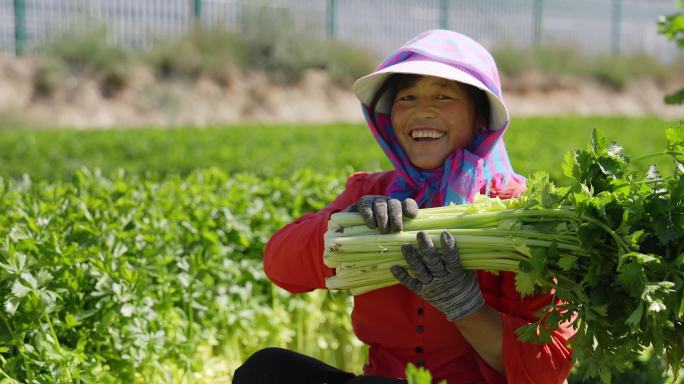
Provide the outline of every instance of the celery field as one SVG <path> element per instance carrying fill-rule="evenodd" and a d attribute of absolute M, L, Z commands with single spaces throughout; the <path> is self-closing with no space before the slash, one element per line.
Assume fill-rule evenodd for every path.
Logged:
<path fill-rule="evenodd" d="M 228 173 L 248 171 L 261 177 L 286 176 L 298 169 L 309 168 L 318 174 L 346 174 L 352 171 L 389 169 L 389 162 L 379 148 L 366 125 L 287 126 L 265 126 L 253 125 L 190 129 L 161 129 L 147 128 L 128 130 L 79 131 L 64 130 L 46 131 L 0 131 L 0 176 L 15 178 L 27 173 L 35 180 L 69 180 L 80 167 L 99 168 L 107 175 L 122 167 L 128 175 L 138 174 L 150 179 L 159 180 L 171 174 L 188 175 L 192 170 L 216 167 Z M 649 118 L 554 118 L 540 118 L 514 119 L 505 137 L 512 163 L 516 170 L 524 176 L 539 170 L 548 171 L 554 180 L 562 181 L 561 165 L 565 151 L 588 144 L 592 129 L 598 128 L 610 139 L 618 140 L 629 152 L 650 153 L 665 145 L 664 128 L 680 122 Z"/>
<path fill-rule="evenodd" d="M 265 243 L 273 232 L 302 214 L 322 208 L 342 190 L 347 176 L 353 171 L 389 169 L 389 164 L 365 125 L 286 126 L 254 126 L 96 131 L 0 131 L 0 362 L 0 383 L 117 383 L 227 383 L 238 365 L 255 350 L 272 345 L 289 348 L 321 359 L 343 369 L 360 373 L 366 350 L 353 335 L 348 314 L 352 308 L 349 294 L 320 291 L 305 295 L 291 295 L 273 286 L 263 274 L 260 260 Z M 665 144 L 664 129 L 682 123 L 654 118 L 554 118 L 515 119 L 505 137 L 512 164 L 522 176 L 545 170 L 556 183 L 563 185 L 562 158 L 567 151 L 588 146 L 594 127 L 632 153 L 647 154 L 660 150 Z M 614 374 L 614 382 L 668 383 L 662 372 L 662 363 L 646 356 L 629 371 Z M 667 159 L 643 160 L 644 173 L 653 160 L 668 174 Z M 577 373 L 569 382 L 580 383 Z"/>

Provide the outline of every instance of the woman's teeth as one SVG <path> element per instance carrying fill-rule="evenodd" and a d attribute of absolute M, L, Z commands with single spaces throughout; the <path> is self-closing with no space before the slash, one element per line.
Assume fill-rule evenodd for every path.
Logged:
<path fill-rule="evenodd" d="M 426 139 L 439 139 L 445 136 L 445 132 L 434 130 L 412 130 L 410 133 L 411 137 L 415 140 Z"/>

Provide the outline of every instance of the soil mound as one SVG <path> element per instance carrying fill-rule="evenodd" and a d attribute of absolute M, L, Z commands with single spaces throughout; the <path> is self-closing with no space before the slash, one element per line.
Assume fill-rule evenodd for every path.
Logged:
<path fill-rule="evenodd" d="M 362 122 L 363 117 L 359 104 L 351 91 L 351 85 L 342 86 L 334 82 L 325 72 L 314 70 L 307 72 L 297 84 L 285 84 L 271 81 L 266 74 L 258 72 L 229 73 L 222 82 L 207 78 L 168 80 L 159 80 L 149 68 L 142 66 L 133 68 L 127 84 L 114 92 L 95 75 L 83 74 L 62 79 L 47 92 L 40 80 L 41 67 L 35 59 L 0 56 L 0 126 L 71 127 L 82 129 L 123 127 L 233 124 L 249 122 L 270 123 L 305 123 Z M 654 80 L 637 80 L 618 91 L 594 81 L 569 77 L 552 77 L 530 73 L 514 78 L 502 78 L 504 94 L 513 118 L 523 116 L 573 115 L 590 116 L 604 115 L 619 116 L 637 116 L 652 115 L 670 119 L 684 119 L 684 106 L 668 106 L 662 101 L 664 95 L 684 84 L 660 84 Z"/>

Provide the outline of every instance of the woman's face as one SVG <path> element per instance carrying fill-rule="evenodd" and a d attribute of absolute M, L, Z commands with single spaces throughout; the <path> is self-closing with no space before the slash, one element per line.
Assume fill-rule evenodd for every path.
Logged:
<path fill-rule="evenodd" d="M 401 147 L 405 152 L 413 165 L 422 169 L 433 169 L 441 167 L 448 156 L 457 149 L 467 147 L 474 137 L 480 123 L 476 118 L 474 105 L 461 85 L 457 82 L 430 76 L 421 76 L 410 85 L 398 89 L 394 98 L 391 113 L 391 120 L 394 132 Z"/>

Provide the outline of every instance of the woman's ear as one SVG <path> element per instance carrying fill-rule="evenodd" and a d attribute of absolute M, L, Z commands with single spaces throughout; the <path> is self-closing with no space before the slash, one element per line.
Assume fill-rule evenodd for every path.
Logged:
<path fill-rule="evenodd" d="M 488 129 L 487 123 L 486 122 L 486 118 L 482 116 L 476 116 L 474 120 L 473 127 L 473 131 L 474 135 L 476 135 Z"/>

